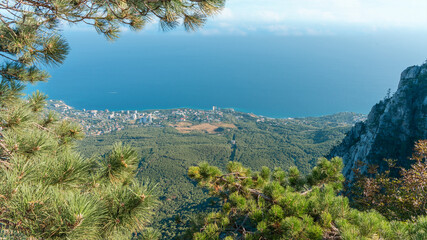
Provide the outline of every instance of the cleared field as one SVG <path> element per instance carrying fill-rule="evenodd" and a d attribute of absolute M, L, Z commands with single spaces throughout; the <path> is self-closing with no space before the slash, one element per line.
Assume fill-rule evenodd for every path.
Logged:
<path fill-rule="evenodd" d="M 176 129 L 181 133 L 189 133 L 193 131 L 203 132 L 212 134 L 217 133 L 218 133 L 222 130 L 227 129 L 234 129 L 237 127 L 233 124 L 223 123 L 206 123 L 194 125 L 188 122 L 181 122 L 171 126 L 173 126 Z"/>

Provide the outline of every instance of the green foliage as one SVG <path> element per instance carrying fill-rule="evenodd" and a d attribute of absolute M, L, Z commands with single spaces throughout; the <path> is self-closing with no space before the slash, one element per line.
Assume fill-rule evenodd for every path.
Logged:
<path fill-rule="evenodd" d="M 48 239 L 117 239 L 130 238 L 133 232 L 141 232 L 153 213 L 152 209 L 157 204 L 153 185 L 140 182 L 134 180 L 137 168 L 138 156 L 129 146 L 120 144 L 114 145 L 112 152 L 99 160 L 84 159 L 74 149 L 74 141 L 81 138 L 81 130 L 79 126 L 64 120 L 58 122 L 51 114 L 43 115 L 42 110 L 44 98 L 40 93 L 36 93 L 27 101 L 18 98 L 0 110 L 1 127 L 0 138 L 0 181 L 4 184 L 0 185 L 0 222 L 23 238 L 28 237 Z M 106 167 L 106 163 L 111 164 L 112 168 Z"/>
<path fill-rule="evenodd" d="M 336 117 L 327 116 L 318 118 L 294 120 L 275 120 L 255 123 L 254 119 L 249 116 L 236 120 L 235 116 L 243 113 L 227 114 L 223 116 L 230 122 L 236 125 L 238 129 L 232 129 L 220 133 L 210 134 L 195 132 L 183 134 L 170 127 L 145 127 L 131 128 L 120 131 L 93 137 L 88 137 L 78 144 L 78 149 L 88 157 L 99 154 L 107 154 L 109 147 L 119 141 L 126 143 L 132 146 L 141 157 L 138 168 L 138 175 L 157 183 L 159 190 L 162 194 L 162 201 L 160 206 L 156 211 L 152 227 L 161 231 L 165 239 L 171 239 L 186 232 L 187 228 L 192 228 L 198 224 L 194 224 L 197 215 L 217 209 L 218 199 L 210 196 L 203 189 L 197 188 L 187 175 L 188 168 L 203 161 L 215 166 L 222 170 L 227 169 L 227 163 L 231 160 L 245 164 L 255 170 L 261 170 L 260 177 L 269 179 L 268 174 L 282 182 L 288 181 L 282 168 L 286 169 L 292 166 L 297 166 L 300 171 L 300 182 L 314 165 L 315 159 L 326 154 L 333 145 L 344 137 L 345 131 L 349 129 L 351 121 L 347 122 L 347 115 Z M 330 139 L 322 142 L 316 142 L 315 138 L 320 135 L 315 132 L 332 135 Z M 236 145 L 229 144 L 234 137 Z M 262 170 L 263 164 L 268 167 Z M 240 169 L 238 165 L 232 168 Z"/>
<path fill-rule="evenodd" d="M 188 173 L 191 178 L 197 181 L 200 185 L 209 189 L 210 193 L 221 198 L 222 209 L 208 214 L 197 230 L 193 230 L 193 239 L 425 239 L 427 235 L 424 216 L 415 221 L 401 222 L 388 220 L 376 211 L 363 212 L 350 208 L 348 199 L 338 194 L 341 189 L 344 179 L 341 172 L 343 166 L 341 158 L 334 158 L 330 160 L 322 158 L 311 173 L 305 177 L 301 176 L 296 168 L 291 168 L 286 173 L 279 169 L 275 170 L 271 177 L 266 178 L 268 170 L 264 168 L 259 172 L 254 172 L 238 163 L 229 162 L 226 173 L 220 172 L 217 168 L 204 163 L 190 168 Z"/>
<path fill-rule="evenodd" d="M 139 160 L 138 156 L 134 149 L 127 145 L 120 144 L 114 144 L 114 150 L 109 153 L 101 162 L 101 174 L 105 177 L 109 178 L 111 182 L 123 182 L 131 179 L 137 167 Z"/>
<path fill-rule="evenodd" d="M 217 13 L 224 5 L 224 0 L 174 0 L 72 1 L 54 0 L 50 1 L 6 1 L 1 4 L 4 11 L 0 14 L 0 55 L 4 61 L 0 69 L 0 182 L 0 223 L 8 228 L 11 234 L 23 239 L 155 239 L 160 237 L 159 232 L 144 228 L 154 213 L 153 209 L 156 204 L 155 185 L 134 179 L 137 174 L 148 173 L 161 179 L 165 172 L 170 177 L 162 182 L 168 183 L 173 194 L 182 191 L 183 169 L 196 161 L 211 160 L 189 169 L 188 174 L 206 188 L 222 206 L 197 223 L 201 228 L 192 235 L 194 239 L 316 239 L 328 238 L 357 239 L 425 239 L 427 220 L 419 210 L 425 210 L 425 205 L 418 197 L 426 198 L 424 190 L 424 163 L 420 159 L 414 168 L 404 173 L 409 178 L 398 185 L 399 194 L 394 194 L 406 209 L 415 210 L 410 215 L 420 215 L 418 219 L 405 222 L 391 221 L 374 211 L 362 212 L 349 208 L 348 199 L 336 195 L 342 189 L 341 161 L 336 158 L 331 160 L 321 159 L 311 173 L 304 177 L 313 164 L 313 158 L 324 154 L 347 128 L 331 118 L 335 125 L 321 128 L 317 125 L 302 126 L 291 122 L 287 125 L 255 123 L 247 117 L 240 122 L 237 130 L 227 131 L 219 128 L 218 135 L 209 137 L 193 134 L 189 144 L 180 149 L 178 144 L 183 138 L 170 128 L 161 130 L 164 138 L 155 140 L 153 145 L 146 145 L 136 151 L 130 146 L 139 142 L 125 134 L 127 144 L 116 143 L 111 151 L 100 158 L 86 159 L 75 151 L 74 142 L 83 138 L 83 132 L 80 126 L 69 121 L 59 120 L 53 113 L 43 114 L 46 97 L 38 91 L 25 100 L 21 98 L 25 84 L 46 81 L 50 75 L 39 67 L 63 63 L 70 48 L 60 33 L 62 22 L 88 24 L 109 39 L 117 38 L 121 26 L 125 25 L 135 30 L 141 29 L 150 21 L 158 19 L 163 30 L 168 30 L 182 24 L 186 30 L 195 30 L 203 25 L 208 17 Z M 260 172 L 243 167 L 242 162 L 247 163 Z M 229 146 L 230 139 L 237 140 L 236 146 Z M 175 168 L 177 159 L 182 160 L 180 168 Z M 276 167 L 273 172 L 267 167 L 260 168 L 265 163 L 270 167 Z M 176 223 L 182 222 L 181 216 L 174 216 Z M 137 151 L 142 152 L 143 160 L 139 161 Z M 395 184 L 384 181 L 386 188 Z M 218 163 L 219 167 L 212 167 L 211 163 Z M 287 172 L 278 167 L 290 168 Z M 274 147 L 273 151 L 264 146 Z"/>
<path fill-rule="evenodd" d="M 144 230 L 144 232 L 136 236 L 135 240 L 153 240 L 160 239 L 161 237 L 161 233 L 157 230 L 155 230 L 151 228 L 148 228 Z"/>
<path fill-rule="evenodd" d="M 116 144 L 111 152 L 99 160 L 85 159 L 74 150 L 74 142 L 84 136 L 80 125 L 64 120 L 60 121 L 51 113 L 46 115 L 42 113 L 47 96 L 37 91 L 26 100 L 21 98 L 26 84 L 46 81 L 50 75 L 41 67 L 63 63 L 69 51 L 68 43 L 60 34 L 61 27 L 66 23 L 75 24 L 79 23 L 91 25 L 95 30 L 111 40 L 117 38 L 120 26 L 128 26 L 134 30 L 142 29 L 146 23 L 158 19 L 163 30 L 171 29 L 182 23 L 186 30 L 194 30 L 202 26 L 208 17 L 217 13 L 224 7 L 224 0 L 203 0 L 199 1 L 181 0 L 163 1 L 151 0 L 135 1 L 131 0 L 115 1 L 101 1 L 97 0 L 81 1 L 54 0 L 50 1 L 5 1 L 1 3 L 0 24 L 0 56 L 3 60 L 0 69 L 0 182 L 0 223 L 21 238 L 50 239 L 119 239 L 130 238 L 133 232 L 141 232 L 152 214 L 152 210 L 156 202 L 152 185 L 139 182 L 134 180 L 138 165 L 137 153 L 127 145 Z M 156 237 L 155 231 L 147 231 L 145 236 Z"/>
<path fill-rule="evenodd" d="M 400 168 L 400 176 L 396 177 L 391 177 L 390 170 L 380 173 L 376 173 L 378 166 L 370 166 L 369 171 L 375 177 L 369 177 L 358 175 L 358 179 L 351 188 L 351 193 L 354 200 L 354 205 L 359 208 L 364 209 L 375 209 L 390 219 L 407 220 L 419 216 L 427 215 L 427 161 L 427 140 L 420 140 L 415 145 L 415 151 L 412 157 L 413 163 L 409 169 Z M 387 160 L 389 167 L 394 168 L 395 161 L 391 160 Z"/>

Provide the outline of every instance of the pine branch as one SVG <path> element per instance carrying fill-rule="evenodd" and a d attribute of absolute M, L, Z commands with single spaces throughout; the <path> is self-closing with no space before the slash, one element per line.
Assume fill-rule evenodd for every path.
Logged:
<path fill-rule="evenodd" d="M 0 56 L 12 61 L 20 63 L 19 62 L 19 61 L 15 59 L 12 58 L 0 53 Z"/>
<path fill-rule="evenodd" d="M 323 239 L 332 240 L 342 240 L 341 234 L 339 229 L 336 226 L 334 222 L 332 222 L 331 225 L 330 230 L 325 232 L 323 235 Z"/>
<path fill-rule="evenodd" d="M 9 151 L 7 147 L 1 142 L 4 140 L 0 140 L 0 147 L 8 154 L 6 155 L 12 156 L 11 151 Z"/>
<path fill-rule="evenodd" d="M 5 164 L 7 168 L 10 168 L 12 164 L 6 161 L 2 160 L 0 160 L 0 163 L 4 164 L 4 166 Z"/>
<path fill-rule="evenodd" d="M 261 191 L 255 189 L 247 188 L 246 190 L 257 197 L 261 197 L 268 201 L 272 203 L 276 203 L 276 201 L 262 193 Z M 217 177 L 217 180 L 219 180 L 225 183 L 234 185 L 237 189 L 242 189 L 245 187 L 238 183 L 235 183 L 231 182 L 224 178 L 224 177 L 228 175 L 225 175 Z"/>
<path fill-rule="evenodd" d="M 41 125 L 37 123 L 33 123 L 36 127 L 42 130 L 44 130 L 55 135 L 55 136 L 59 137 L 56 133 L 52 131 L 52 130 L 42 126 Z"/>

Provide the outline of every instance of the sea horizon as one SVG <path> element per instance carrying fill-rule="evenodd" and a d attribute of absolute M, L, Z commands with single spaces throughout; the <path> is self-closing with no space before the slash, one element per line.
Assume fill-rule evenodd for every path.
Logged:
<path fill-rule="evenodd" d="M 389 88 L 393 94 L 400 80 L 400 73 L 409 66 L 422 64 L 425 59 L 423 52 L 427 51 L 427 46 L 423 43 L 423 39 L 410 32 L 406 34 L 384 32 L 373 35 L 351 36 L 265 36 L 258 35 L 240 36 L 218 36 L 174 35 L 168 34 L 148 35 L 133 33 L 126 33 L 116 42 L 110 43 L 95 33 L 67 32 L 72 51 L 62 66 L 48 68 L 52 76 L 48 83 L 40 83 L 30 88 L 28 92 L 38 89 L 53 99 L 60 99 L 79 109 L 167 109 L 185 107 L 201 109 L 209 109 L 213 106 L 234 108 L 242 111 L 275 118 L 319 116 L 343 112 L 368 113 L 371 107 L 385 97 Z M 79 44 L 82 38 L 86 40 L 85 44 Z M 409 47 L 415 45 L 419 48 Z"/>

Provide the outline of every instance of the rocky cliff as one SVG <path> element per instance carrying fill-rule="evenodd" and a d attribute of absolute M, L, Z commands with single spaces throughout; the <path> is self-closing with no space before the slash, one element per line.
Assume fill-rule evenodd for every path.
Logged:
<path fill-rule="evenodd" d="M 359 169 L 365 174 L 368 165 L 379 165 L 379 171 L 383 171 L 387 166 L 383 159 L 397 159 L 397 166 L 408 167 L 411 163 L 410 157 L 414 146 L 414 142 L 420 139 L 427 139 L 427 64 L 420 66 L 413 66 L 408 68 L 402 72 L 400 82 L 396 93 L 392 96 L 381 101 L 373 107 L 366 121 L 357 123 L 347 134 L 342 143 L 334 148 L 328 156 L 339 156 L 343 158 L 345 166 L 343 172 L 347 179 L 351 181 L 354 177 L 353 168 L 358 168 L 357 160 L 366 164 Z"/>

